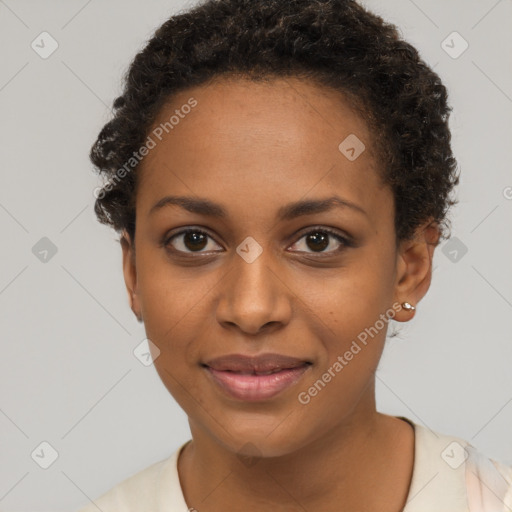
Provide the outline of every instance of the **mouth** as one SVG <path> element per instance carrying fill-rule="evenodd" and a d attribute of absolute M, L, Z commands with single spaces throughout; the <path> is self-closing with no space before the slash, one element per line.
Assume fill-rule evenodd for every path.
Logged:
<path fill-rule="evenodd" d="M 291 360 L 278 360 L 275 356 L 257 359 L 235 356 L 229 361 L 214 360 L 211 367 L 208 363 L 200 365 L 206 370 L 209 377 L 216 387 L 229 397 L 244 401 L 253 402 L 267 400 L 277 396 L 297 383 L 313 364 L 309 361 Z"/>

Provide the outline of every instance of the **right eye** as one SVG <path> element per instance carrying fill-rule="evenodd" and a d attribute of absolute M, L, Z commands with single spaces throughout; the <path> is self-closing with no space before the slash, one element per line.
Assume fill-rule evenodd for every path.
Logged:
<path fill-rule="evenodd" d="M 179 252 L 189 254 L 207 252 L 212 252 L 211 248 L 206 251 L 202 250 L 208 247 L 208 239 L 214 240 L 207 232 L 196 228 L 188 228 L 165 238 L 163 245 L 172 252 Z"/>

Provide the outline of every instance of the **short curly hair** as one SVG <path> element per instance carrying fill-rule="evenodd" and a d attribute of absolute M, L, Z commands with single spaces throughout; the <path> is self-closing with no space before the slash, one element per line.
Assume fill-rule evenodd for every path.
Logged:
<path fill-rule="evenodd" d="M 438 75 L 421 59 L 417 50 L 399 36 L 397 28 L 352 0 L 202 0 L 191 9 L 175 14 L 161 25 L 133 60 L 123 78 L 124 90 L 113 102 L 113 118 L 104 125 L 90 151 L 90 160 L 107 181 L 96 195 L 95 210 L 98 220 L 120 232 L 125 230 L 133 241 L 135 234 L 135 200 L 137 188 L 137 164 L 132 157 L 143 143 L 162 106 L 172 99 L 173 94 L 193 86 L 206 85 L 223 76 L 236 76 L 253 80 L 289 77 L 299 77 L 340 92 L 367 123 L 377 149 L 380 177 L 393 191 L 395 210 L 395 230 L 397 242 L 411 238 L 418 226 L 431 219 L 439 226 L 441 241 L 449 224 L 446 214 L 455 201 L 449 195 L 459 180 L 456 170 L 457 164 L 451 150 L 448 120 L 451 109 L 447 102 L 447 91 Z M 133 172 L 119 172 L 128 161 L 132 162 Z"/>

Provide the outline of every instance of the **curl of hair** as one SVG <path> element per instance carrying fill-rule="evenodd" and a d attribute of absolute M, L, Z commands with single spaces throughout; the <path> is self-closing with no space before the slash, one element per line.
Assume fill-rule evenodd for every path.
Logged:
<path fill-rule="evenodd" d="M 395 206 L 395 229 L 398 242 L 412 237 L 416 228 L 430 219 L 439 225 L 441 239 L 446 238 L 445 228 L 449 226 L 447 211 L 457 201 L 449 197 L 453 187 L 458 184 L 457 164 L 451 150 L 448 120 L 451 109 L 447 102 L 447 91 L 440 78 L 420 57 L 416 49 L 400 37 L 397 28 L 352 0 L 203 0 L 189 10 L 175 14 L 162 24 L 132 61 L 125 75 L 123 93 L 113 102 L 113 117 L 102 129 L 91 149 L 90 160 L 111 186 L 102 190 L 95 201 L 95 211 L 99 221 L 119 231 L 126 231 L 134 241 L 135 231 L 135 201 L 137 186 L 136 166 L 121 179 L 115 179 L 117 173 L 141 146 L 161 108 L 176 93 L 196 85 L 205 85 L 223 77 L 247 78 L 255 81 L 289 77 L 300 77 L 339 91 L 368 123 L 379 158 L 379 169 L 383 182 L 392 188 Z"/>

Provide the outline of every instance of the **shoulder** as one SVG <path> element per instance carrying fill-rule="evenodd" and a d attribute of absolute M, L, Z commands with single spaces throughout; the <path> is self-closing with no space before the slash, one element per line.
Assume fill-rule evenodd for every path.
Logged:
<path fill-rule="evenodd" d="M 512 467 L 493 459 L 480 451 L 470 443 L 462 438 L 437 432 L 418 424 L 414 424 L 416 439 L 415 458 L 410 492 L 405 510 L 409 512 L 422 512 L 433 508 L 439 512 L 512 512 Z"/>
<path fill-rule="evenodd" d="M 182 509 L 184 504 L 177 469 L 177 460 L 180 452 L 187 443 L 185 443 L 170 456 L 151 465 L 120 482 L 108 491 L 77 512 L 81 512 L 119 512 L 136 512 L 150 510 L 154 511 L 161 510 L 163 504 L 162 499 L 168 500 L 165 505 L 177 505 Z"/>
<path fill-rule="evenodd" d="M 470 510 L 494 511 L 505 512 L 512 511 L 512 467 L 493 459 L 482 453 L 472 445 L 468 443 L 465 447 L 467 458 L 465 462 L 465 477 L 468 500 L 470 506 Z"/>

